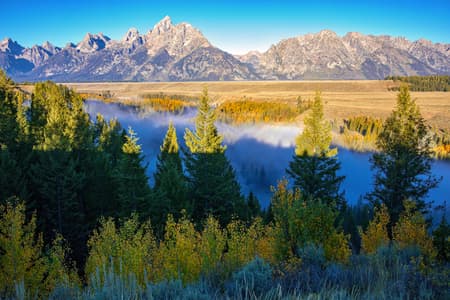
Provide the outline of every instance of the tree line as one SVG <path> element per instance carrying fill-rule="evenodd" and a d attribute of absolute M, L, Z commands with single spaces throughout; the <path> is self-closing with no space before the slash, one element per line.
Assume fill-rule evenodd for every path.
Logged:
<path fill-rule="evenodd" d="M 431 75 L 429 76 L 389 76 L 384 79 L 387 80 L 392 80 L 395 82 L 405 83 L 409 85 L 409 89 L 412 91 L 440 91 L 445 92 L 450 91 L 450 76 L 446 75 Z M 400 89 L 398 87 L 394 87 L 389 89 L 392 90 L 397 91 Z"/>
<path fill-rule="evenodd" d="M 405 86 L 399 93 L 396 108 L 385 122 L 377 140 L 381 152 L 373 155 L 372 163 L 376 171 L 374 191 L 367 196 L 375 209 L 374 219 L 369 222 L 370 208 L 366 212 L 357 212 L 347 205 L 341 186 L 344 177 L 337 174 L 340 168 L 337 149 L 331 147 L 331 124 L 324 119 L 322 97 L 318 92 L 311 104 L 311 112 L 305 119 L 305 129 L 297 138 L 295 152 L 286 172 L 291 182 L 282 179 L 274 189 L 271 203 L 267 211 L 262 211 L 257 200 L 251 196 L 247 198 L 241 194 L 234 170 L 225 155 L 226 147 L 215 125 L 217 111 L 212 106 L 206 89 L 200 97 L 194 131 L 187 129 L 183 135 L 188 149 L 180 149 L 175 127 L 170 123 L 158 156 L 154 187 L 149 185 L 138 137 L 132 129 L 124 130 L 116 120 L 107 121 L 99 114 L 93 122 L 83 108 L 83 99 L 69 88 L 49 82 L 36 84 L 30 101 L 25 101 L 13 82 L 0 73 L 0 194 L 1 208 L 0 231 L 0 268 L 2 297 L 14 297 L 19 291 L 26 291 L 28 297 L 50 295 L 57 287 L 76 288 L 81 285 L 89 287 L 101 285 L 110 280 L 108 273 L 127 281 L 133 276 L 137 288 L 151 282 L 181 280 L 185 285 L 206 277 L 222 282 L 256 257 L 260 257 L 284 275 L 293 270 L 300 272 L 305 261 L 304 250 L 312 245 L 323 250 L 325 260 L 346 265 L 360 250 L 369 255 L 378 247 L 392 245 L 401 249 L 411 246 L 418 248 L 427 266 L 449 259 L 448 226 L 444 217 L 433 240 L 426 232 L 427 224 L 423 216 L 428 207 L 424 200 L 425 195 L 440 182 L 431 173 L 427 129 L 418 109 Z"/>
<path fill-rule="evenodd" d="M 296 105 L 290 104 L 289 103 L 275 102 L 245 100 L 228 101 L 221 104 L 217 107 L 219 121 L 237 124 L 247 123 L 270 122 L 287 122 L 294 121 L 298 115 L 302 113 L 311 107 L 311 101 L 303 100 L 299 98 Z"/>

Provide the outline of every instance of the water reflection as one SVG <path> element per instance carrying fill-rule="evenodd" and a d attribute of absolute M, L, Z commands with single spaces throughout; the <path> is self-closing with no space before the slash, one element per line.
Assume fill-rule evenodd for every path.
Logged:
<path fill-rule="evenodd" d="M 299 127 L 291 126 L 252 125 L 234 126 L 218 122 L 217 126 L 220 133 L 224 135 L 224 141 L 228 148 L 226 153 L 236 171 L 236 174 L 241 185 L 243 194 L 248 194 L 251 190 L 256 195 L 264 207 L 268 205 L 271 193 L 270 186 L 286 175 L 285 171 L 293 155 L 295 138 L 300 131 Z M 86 101 L 87 112 L 93 117 L 100 112 L 106 119 L 117 118 L 124 128 L 131 126 L 138 134 L 146 159 L 149 164 L 148 173 L 153 185 L 153 176 L 156 166 L 156 158 L 170 120 L 176 126 L 178 139 L 181 146 L 185 147 L 183 137 L 185 128 L 193 129 L 193 120 L 196 113 L 195 109 L 189 108 L 181 114 L 143 112 L 137 109 L 116 104 L 108 104 L 97 101 Z M 340 173 L 346 176 L 343 187 L 347 201 L 352 204 L 356 203 L 360 198 L 372 189 L 373 180 L 369 162 L 370 154 L 353 152 L 345 149 L 339 149 L 339 159 L 342 165 Z M 435 161 L 432 168 L 433 174 L 444 177 L 438 188 L 431 191 L 428 200 L 433 200 L 437 205 L 450 200 L 450 163 L 441 161 Z"/>

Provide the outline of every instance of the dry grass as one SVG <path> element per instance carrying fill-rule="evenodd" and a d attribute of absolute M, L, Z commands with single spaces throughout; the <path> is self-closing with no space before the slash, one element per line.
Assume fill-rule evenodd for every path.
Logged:
<path fill-rule="evenodd" d="M 359 81 L 281 81 L 229 82 L 173 82 L 151 83 L 130 83 L 126 82 L 116 83 L 72 83 L 66 84 L 81 93 L 101 93 L 109 90 L 117 99 L 139 99 L 142 94 L 148 93 L 155 94 L 161 92 L 168 95 L 175 95 L 198 96 L 204 87 L 208 87 L 209 93 L 216 102 L 220 102 L 245 98 L 257 101 L 282 101 L 286 102 L 295 101 L 298 96 L 302 96 L 303 99 L 312 98 L 316 90 L 322 91 L 323 98 L 326 102 L 325 111 L 327 118 L 336 120 L 355 115 L 367 115 L 375 117 L 386 117 L 394 107 L 396 99 L 396 92 L 387 91 L 389 87 L 397 86 L 391 81 L 377 81 L 361 80 Z M 423 115 L 432 125 L 442 128 L 450 129 L 450 93 L 440 92 L 412 92 L 412 96 L 416 99 Z"/>

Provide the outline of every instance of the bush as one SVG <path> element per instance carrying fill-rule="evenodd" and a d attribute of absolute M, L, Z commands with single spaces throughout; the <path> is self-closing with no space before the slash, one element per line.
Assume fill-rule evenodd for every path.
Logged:
<path fill-rule="evenodd" d="M 226 283 L 226 290 L 228 295 L 232 298 L 247 298 L 250 296 L 258 298 L 266 294 L 270 289 L 272 285 L 272 270 L 270 266 L 260 258 L 256 257 L 256 258 L 240 270 L 232 274 L 231 280 Z"/>

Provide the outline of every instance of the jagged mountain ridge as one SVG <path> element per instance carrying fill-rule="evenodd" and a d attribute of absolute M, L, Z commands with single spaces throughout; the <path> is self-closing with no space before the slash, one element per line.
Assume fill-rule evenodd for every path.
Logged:
<path fill-rule="evenodd" d="M 283 40 L 272 46 L 264 53 L 252 51 L 245 55 L 234 56 L 213 46 L 199 30 L 187 23 L 181 23 L 174 25 L 169 17 L 165 17 L 144 35 L 134 28 L 129 29 L 121 40 L 113 40 L 102 33 L 94 34 L 89 33 L 77 44 L 69 43 L 63 48 L 55 47 L 49 42 L 29 48 L 25 48 L 8 38 L 0 42 L 0 65 L 14 80 L 23 81 L 53 80 L 58 81 L 179 81 L 202 80 L 270 80 L 317 79 L 381 79 L 389 75 L 415 75 L 450 74 L 450 44 L 433 43 L 423 39 L 412 42 L 400 37 L 364 35 L 353 31 L 340 38 L 334 31 L 327 30 Z"/>
<path fill-rule="evenodd" d="M 429 41 L 423 40 L 411 42 L 404 38 L 398 37 L 365 35 L 353 32 L 340 37 L 330 30 L 324 30 L 316 34 L 309 34 L 284 40 L 271 47 L 257 58 L 253 56 L 253 64 L 257 69 L 259 74 L 263 74 L 268 79 L 382 79 L 390 75 L 417 75 L 450 74 L 450 44 L 434 44 Z"/>

